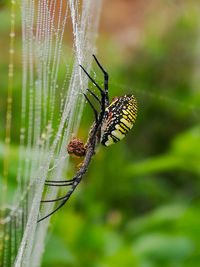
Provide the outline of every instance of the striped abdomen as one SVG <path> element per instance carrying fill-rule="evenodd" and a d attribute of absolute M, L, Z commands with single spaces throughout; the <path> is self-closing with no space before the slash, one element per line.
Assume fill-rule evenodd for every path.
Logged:
<path fill-rule="evenodd" d="M 118 98 L 114 98 L 108 107 L 106 108 L 102 126 L 101 129 L 101 143 L 106 146 L 112 145 L 113 144 L 119 141 L 124 138 L 128 131 L 132 128 L 137 116 L 137 103 L 135 97 L 132 95 L 126 95 Z"/>

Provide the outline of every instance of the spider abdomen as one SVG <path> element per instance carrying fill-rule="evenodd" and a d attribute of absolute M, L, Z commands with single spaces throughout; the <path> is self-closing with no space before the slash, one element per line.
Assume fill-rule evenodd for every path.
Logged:
<path fill-rule="evenodd" d="M 121 97 L 113 99 L 108 107 L 106 108 L 102 126 L 101 129 L 101 143 L 106 146 L 112 145 L 113 144 L 123 139 L 127 133 L 133 126 L 135 122 L 137 115 L 137 103 L 135 97 L 132 95 L 126 95 Z"/>

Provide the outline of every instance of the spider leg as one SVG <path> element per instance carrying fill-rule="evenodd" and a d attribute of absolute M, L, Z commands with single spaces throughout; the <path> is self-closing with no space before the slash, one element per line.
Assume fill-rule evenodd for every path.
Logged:
<path fill-rule="evenodd" d="M 66 202 L 68 200 L 67 195 L 64 197 L 64 199 L 59 206 L 50 213 L 47 215 L 43 217 L 37 221 L 38 223 L 47 218 L 53 214 L 63 206 Z"/>
<path fill-rule="evenodd" d="M 72 178 L 74 179 L 64 180 L 59 180 L 61 181 L 55 180 L 45 180 L 45 185 L 50 186 L 69 186 L 73 184 L 73 181 L 76 179 Z"/>
<path fill-rule="evenodd" d="M 97 124 L 98 122 L 98 112 L 97 111 L 89 99 L 86 94 L 83 94 L 90 105 L 93 110 L 95 116 L 95 120 Z"/>
<path fill-rule="evenodd" d="M 81 177 L 79 173 L 79 176 L 76 176 L 76 180 L 73 183 L 72 187 L 63 198 L 63 200 L 59 206 L 50 213 L 38 220 L 37 222 L 41 222 L 43 220 L 47 218 L 53 214 L 63 206 L 67 201 L 71 195 L 74 191 L 77 186 L 81 180 L 82 179 L 82 175 Z"/>
<path fill-rule="evenodd" d="M 65 180 L 45 180 L 45 183 L 67 183 L 72 182 L 76 179 L 74 177 L 73 179 Z"/>
<path fill-rule="evenodd" d="M 56 199 L 50 200 L 45 200 L 39 201 L 42 203 L 55 202 L 63 199 L 67 196 L 64 196 Z"/>
<path fill-rule="evenodd" d="M 97 59 L 95 55 L 93 55 L 94 58 L 97 64 L 102 71 L 104 75 L 104 86 L 105 92 L 106 106 L 109 104 L 108 89 L 108 80 L 109 76 L 108 74 L 104 69 Z"/>
<path fill-rule="evenodd" d="M 102 96 L 104 95 L 105 97 L 105 93 L 103 89 L 102 91 L 102 89 L 94 80 L 84 68 L 81 64 L 80 66 L 85 73 L 92 82 L 99 90 Z"/>
<path fill-rule="evenodd" d="M 101 108 L 102 112 L 101 113 L 103 114 L 105 109 L 105 104 L 107 104 L 107 100 L 105 99 L 107 99 L 106 94 L 107 93 L 103 90 L 101 88 L 94 80 L 89 74 L 83 67 L 81 64 L 80 66 L 85 73 L 88 77 L 99 90 L 101 94 Z M 102 115 L 100 116 L 101 118 L 102 116 Z M 97 124 L 98 126 L 98 123 Z"/>
<path fill-rule="evenodd" d="M 89 92 L 101 105 L 101 100 L 89 89 L 86 90 Z"/>
<path fill-rule="evenodd" d="M 56 183 L 58 184 L 54 183 L 56 184 L 52 183 L 45 183 L 45 185 L 50 186 L 68 186 L 73 185 L 73 182 L 71 182 L 69 183 L 60 184 Z"/>

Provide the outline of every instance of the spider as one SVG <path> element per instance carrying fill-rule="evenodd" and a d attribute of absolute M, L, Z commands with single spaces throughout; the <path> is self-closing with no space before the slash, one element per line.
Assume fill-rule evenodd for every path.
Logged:
<path fill-rule="evenodd" d="M 137 103 L 135 97 L 132 95 L 125 95 L 121 97 L 114 97 L 109 105 L 108 86 L 108 74 L 101 65 L 94 54 L 93 57 L 98 66 L 103 73 L 104 77 L 104 89 L 101 88 L 89 74 L 81 64 L 80 67 L 100 92 L 100 97 L 96 95 L 89 89 L 87 90 L 94 99 L 100 104 L 101 108 L 99 114 L 94 106 L 86 94 L 84 96 L 91 107 L 95 116 L 95 120 L 91 127 L 89 132 L 88 139 L 84 147 L 80 142 L 80 139 L 76 142 L 81 145 L 82 153 L 84 155 L 84 159 L 82 164 L 76 175 L 71 179 L 63 181 L 46 180 L 44 185 L 51 186 L 71 186 L 70 190 L 66 194 L 65 196 L 56 199 L 48 200 L 41 200 L 42 203 L 62 201 L 52 212 L 47 215 L 39 219 L 38 222 L 42 221 L 53 214 L 61 208 L 65 204 L 80 182 L 83 176 L 87 170 L 90 162 L 95 152 L 96 147 L 100 143 L 105 146 L 109 146 L 119 141 L 124 138 L 128 131 L 132 128 L 137 116 Z M 76 151 L 73 153 L 76 154 Z"/>

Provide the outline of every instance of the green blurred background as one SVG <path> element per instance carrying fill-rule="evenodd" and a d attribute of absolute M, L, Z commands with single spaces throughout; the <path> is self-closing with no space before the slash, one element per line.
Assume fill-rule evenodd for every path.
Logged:
<path fill-rule="evenodd" d="M 97 42 L 97 57 L 110 75 L 110 98 L 132 92 L 138 100 L 138 117 L 132 130 L 122 142 L 108 148 L 101 147 L 95 156 L 83 181 L 66 206 L 52 217 L 42 264 L 42 267 L 130 267 L 159 267 L 200 266 L 200 123 L 200 92 L 199 88 L 200 76 L 200 3 L 196 0 L 148 0 L 104 0 L 103 5 Z M 16 17 L 15 68 L 13 95 L 12 137 L 8 198 L 16 189 L 16 180 L 21 104 L 21 27 L 18 1 Z M 9 2 L 5 0 L 0 5 L 0 34 L 1 38 L 0 49 L 0 79 L 1 83 L 0 98 L 0 166 L 2 170 L 6 101 L 7 97 L 8 51 L 10 23 Z M 86 104 L 78 136 L 86 140 L 93 117 L 92 111 Z M 93 64 L 92 73 L 95 71 L 99 84 L 103 82 L 102 75 Z M 73 177 L 75 163 L 72 159 L 69 173 Z"/>

